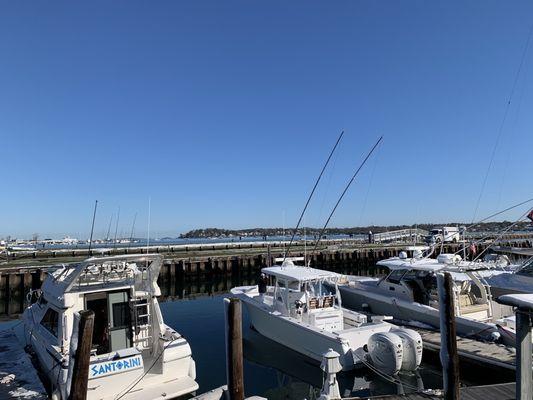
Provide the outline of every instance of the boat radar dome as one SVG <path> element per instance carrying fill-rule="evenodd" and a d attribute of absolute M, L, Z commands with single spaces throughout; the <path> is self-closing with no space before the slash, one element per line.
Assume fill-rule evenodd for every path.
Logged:
<path fill-rule="evenodd" d="M 407 259 L 407 253 L 405 251 L 401 251 L 399 254 L 399 258 L 402 259 Z"/>
<path fill-rule="evenodd" d="M 295 265 L 293 261 L 289 259 L 284 260 L 281 266 L 284 267 L 294 267 Z"/>

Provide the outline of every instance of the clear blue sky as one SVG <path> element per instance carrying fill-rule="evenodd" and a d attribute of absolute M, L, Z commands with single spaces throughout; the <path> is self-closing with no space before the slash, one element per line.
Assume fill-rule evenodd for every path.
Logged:
<path fill-rule="evenodd" d="M 320 225 L 352 172 L 379 135 L 384 135 L 384 143 L 351 189 L 330 225 L 335 226 L 471 220 L 533 19 L 532 1 L 291 1 L 130 1 L 0 2 L 0 169 L 3 180 L 0 202 L 0 235 L 26 236 L 38 231 L 43 236 L 68 234 L 87 237 L 95 198 L 100 202 L 96 227 L 97 236 L 107 229 L 110 215 L 121 206 L 121 230 L 129 231 L 133 215 L 138 211 L 137 234 L 146 233 L 148 197 L 152 205 L 152 233 L 162 236 L 202 227 L 242 228 L 293 225 L 323 163 L 341 128 L 346 130 L 345 139 L 312 204 L 305 225 Z M 533 196 L 533 43 L 521 72 L 477 214 L 481 216 Z"/>

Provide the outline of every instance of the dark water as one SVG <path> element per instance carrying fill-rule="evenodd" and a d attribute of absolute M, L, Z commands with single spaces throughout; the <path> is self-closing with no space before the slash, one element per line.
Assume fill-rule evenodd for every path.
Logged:
<path fill-rule="evenodd" d="M 322 371 L 313 361 L 278 344 L 264 337 L 250 328 L 248 319 L 245 312 L 243 324 L 243 335 L 245 392 L 249 395 L 259 395 L 272 399 L 282 398 L 289 399 L 316 398 L 322 385 Z M 161 307 L 165 322 L 182 334 L 190 342 L 197 367 L 197 380 L 202 391 L 210 390 L 226 383 L 225 370 L 225 353 L 223 295 L 216 295 L 211 297 L 163 302 Z M 367 371 L 343 373 L 338 375 L 342 396 L 364 396 L 410 392 L 417 389 L 441 387 L 442 378 L 437 368 L 430 365 L 424 365 L 417 374 L 403 375 L 399 377 L 402 383 L 393 383 L 384 378 Z"/>

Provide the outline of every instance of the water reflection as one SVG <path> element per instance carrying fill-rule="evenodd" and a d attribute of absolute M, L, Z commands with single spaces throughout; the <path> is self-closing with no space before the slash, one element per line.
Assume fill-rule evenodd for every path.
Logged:
<path fill-rule="evenodd" d="M 277 371 L 278 387 L 269 389 L 269 398 L 316 398 L 322 385 L 323 379 L 323 374 L 316 362 L 277 343 L 265 337 L 251 329 L 247 329 L 243 344 L 245 360 L 261 366 L 266 366 Z M 415 373 L 403 373 L 394 378 L 382 376 L 365 369 L 341 373 L 337 376 L 341 393 L 345 397 L 361 397 L 396 394 L 404 394 L 422 390 L 426 388 L 439 388 L 441 384 L 441 377 L 439 371 L 426 365 Z M 303 392 L 307 394 L 302 397 Z"/>
<path fill-rule="evenodd" d="M 258 395 L 272 399 L 317 399 L 322 383 L 322 372 L 316 362 L 273 341 L 266 338 L 250 328 L 249 318 L 245 310 L 243 317 L 243 339 L 245 390 L 247 395 Z M 226 383 L 225 370 L 225 357 L 223 299 L 228 294 L 208 296 L 186 295 L 190 289 L 186 284 L 182 291 L 183 300 L 174 301 L 167 297 L 167 301 L 160 304 L 165 322 L 182 334 L 190 343 L 197 366 L 197 380 L 202 391 L 207 391 Z M 391 382 L 367 370 L 353 371 L 337 375 L 343 396 L 363 396 L 409 393 L 416 389 L 429 388 L 440 388 L 442 377 L 436 368 L 424 364 L 417 374 L 399 376 L 402 382 Z M 228 283 L 218 282 L 204 288 L 210 293 L 215 293 Z"/>

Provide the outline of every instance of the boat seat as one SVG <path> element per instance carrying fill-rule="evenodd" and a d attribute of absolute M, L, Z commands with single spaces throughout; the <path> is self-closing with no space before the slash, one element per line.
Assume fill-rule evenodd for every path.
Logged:
<path fill-rule="evenodd" d="M 459 305 L 461 308 L 470 306 L 475 305 L 477 304 L 476 300 L 477 300 L 474 294 L 472 293 L 467 293 L 465 294 L 459 294 L 458 297 L 459 301 Z"/>
<path fill-rule="evenodd" d="M 461 312 L 462 316 L 463 315 L 480 312 L 488 310 L 489 308 L 488 304 L 474 304 L 463 307 L 460 308 Z"/>

